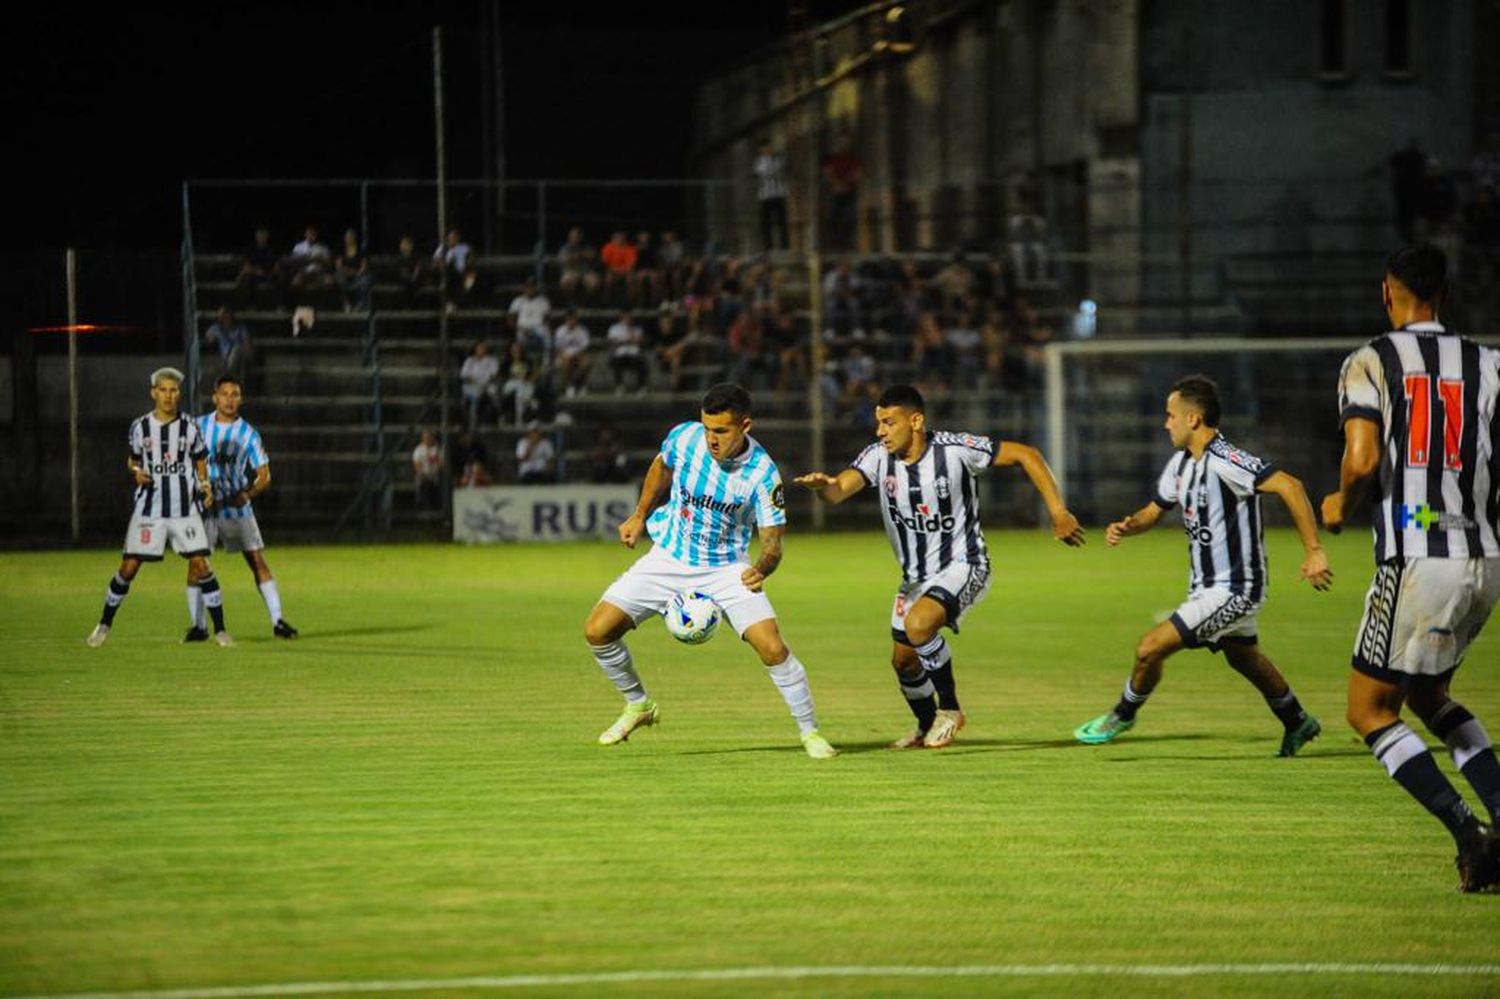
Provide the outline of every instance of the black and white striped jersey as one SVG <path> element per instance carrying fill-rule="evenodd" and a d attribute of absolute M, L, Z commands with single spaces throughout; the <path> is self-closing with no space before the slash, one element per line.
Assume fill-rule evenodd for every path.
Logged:
<path fill-rule="evenodd" d="M 1276 471 L 1273 465 L 1231 444 L 1220 435 L 1214 436 L 1198 460 L 1186 448 L 1176 453 L 1168 462 L 1158 482 L 1154 504 L 1166 510 L 1181 504 L 1184 530 L 1189 540 L 1190 591 L 1221 587 L 1256 602 L 1263 601 L 1267 586 L 1267 564 L 1257 487 Z"/>
<path fill-rule="evenodd" d="M 1379 470 L 1379 499 L 1372 512 L 1377 563 L 1400 557 L 1500 557 L 1500 460 L 1495 449 L 1500 424 L 1500 353 L 1446 332 L 1438 322 L 1421 322 L 1381 335 L 1345 358 L 1339 380 L 1340 421 L 1362 417 L 1380 425 L 1383 449 Z"/>
<path fill-rule="evenodd" d="M 869 484 L 879 490 L 884 524 L 893 550 L 901 565 L 906 583 L 922 582 L 956 562 L 989 568 L 988 550 L 982 535 L 976 474 L 993 464 L 997 447 L 991 439 L 973 434 L 931 431 L 923 455 L 910 464 L 890 454 L 880 442 L 870 444 L 851 464 Z"/>
<path fill-rule="evenodd" d="M 134 514 L 144 517 L 183 517 L 197 511 L 200 499 L 194 462 L 207 458 L 208 452 L 194 420 L 182 414 L 167 422 L 158 421 L 152 412 L 131 422 L 129 434 L 130 455 L 151 477 L 152 483 L 135 487 Z"/>

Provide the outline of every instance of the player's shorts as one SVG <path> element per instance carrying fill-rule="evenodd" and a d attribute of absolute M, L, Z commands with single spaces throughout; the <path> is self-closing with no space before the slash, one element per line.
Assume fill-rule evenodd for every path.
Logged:
<path fill-rule="evenodd" d="M 750 591 L 741 580 L 742 574 L 751 566 L 746 562 L 737 562 L 731 565 L 696 567 L 673 558 L 662 547 L 653 547 L 612 583 L 602 596 L 602 600 L 622 610 L 637 624 L 649 617 L 662 614 L 671 598 L 680 591 L 693 590 L 708 594 L 720 607 L 729 623 L 741 637 L 748 628 L 761 621 L 776 617 L 766 593 Z"/>
<path fill-rule="evenodd" d="M 891 619 L 892 639 L 902 644 L 911 645 L 904 628 L 905 619 L 912 606 L 922 597 L 928 597 L 942 604 L 946 611 L 946 626 L 958 634 L 961 621 L 971 608 L 981 602 L 988 593 L 990 582 L 990 566 L 953 563 L 928 579 L 912 583 L 904 583 L 897 592 L 893 601 Z"/>
<path fill-rule="evenodd" d="M 1257 616 L 1261 603 L 1222 587 L 1213 587 L 1190 592 L 1187 600 L 1176 609 L 1170 619 L 1180 636 L 1185 648 L 1205 648 L 1218 653 L 1225 644 L 1253 645 L 1258 641 Z"/>
<path fill-rule="evenodd" d="M 1401 684 L 1416 676 L 1441 676 L 1456 668 L 1488 619 L 1500 596 L 1500 558 L 1420 558 L 1394 559 L 1378 565 L 1365 604 L 1351 664 L 1357 671 L 1387 682 Z"/>
<path fill-rule="evenodd" d="M 127 530 L 122 553 L 127 557 L 147 561 L 160 561 L 163 557 L 169 539 L 174 551 L 184 558 L 209 555 L 210 551 L 205 528 L 201 516 L 195 512 L 188 516 L 164 518 L 133 515 Z"/>
<path fill-rule="evenodd" d="M 258 551 L 265 547 L 256 519 L 252 513 L 241 517 L 226 517 L 212 514 L 205 519 L 209 549 L 216 549 L 221 543 L 226 552 L 232 553 Z"/>

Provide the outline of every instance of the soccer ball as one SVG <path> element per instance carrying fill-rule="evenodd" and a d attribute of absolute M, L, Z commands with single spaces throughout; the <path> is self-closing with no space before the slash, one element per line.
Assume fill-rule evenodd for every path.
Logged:
<path fill-rule="evenodd" d="M 720 608 L 709 595 L 696 591 L 684 591 L 676 594 L 668 604 L 664 612 L 665 629 L 676 639 L 687 644 L 701 644 L 713 636 L 722 616 Z"/>

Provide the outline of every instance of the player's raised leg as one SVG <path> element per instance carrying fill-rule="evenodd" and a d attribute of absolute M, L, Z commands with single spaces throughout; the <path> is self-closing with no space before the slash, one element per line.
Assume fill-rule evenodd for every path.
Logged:
<path fill-rule="evenodd" d="M 808 755 L 816 759 L 830 758 L 837 755 L 837 750 L 819 733 L 813 699 L 805 669 L 783 641 L 775 617 L 754 623 L 745 630 L 743 638 L 756 652 L 767 669 L 768 674 L 786 703 L 798 727 L 804 747 Z"/>
<path fill-rule="evenodd" d="M 1447 745 L 1454 764 L 1479 796 L 1489 814 L 1492 825 L 1500 825 L 1500 766 L 1486 730 L 1478 718 L 1449 694 L 1450 675 L 1440 677 L 1415 677 L 1409 688 L 1407 701 L 1429 730 Z"/>
<path fill-rule="evenodd" d="M 1287 681 L 1271 660 L 1264 655 L 1255 639 L 1230 637 L 1224 640 L 1222 650 L 1231 667 L 1247 679 L 1263 696 L 1272 712 L 1283 725 L 1284 732 L 1278 756 L 1291 757 L 1321 733 L 1321 726 L 1317 719 L 1305 711 Z"/>
<path fill-rule="evenodd" d="M 584 634 L 594 658 L 600 669 L 625 699 L 626 705 L 620 717 L 597 737 L 599 744 L 608 746 L 625 742 L 635 729 L 657 725 L 660 713 L 657 704 L 649 698 L 643 683 L 635 670 L 631 654 L 624 640 L 625 634 L 634 627 L 634 621 L 625 611 L 611 603 L 601 600 L 593 609 L 585 623 Z"/>
<path fill-rule="evenodd" d="M 940 630 L 949 623 L 949 611 L 943 600 L 956 604 L 956 600 L 944 593 L 937 597 L 930 591 L 912 605 L 904 620 L 904 631 L 936 693 L 937 707 L 935 717 L 924 737 L 923 744 L 926 748 L 941 748 L 949 746 L 966 721 L 958 699 L 952 665 L 951 652 Z"/>
<path fill-rule="evenodd" d="M 114 618 L 124 600 L 128 595 L 131 583 L 138 572 L 141 564 L 140 560 L 126 555 L 108 585 L 100 620 L 86 640 L 89 646 L 98 647 L 105 642 L 110 632 Z"/>
<path fill-rule="evenodd" d="M 1176 625 L 1170 620 L 1159 624 L 1141 638 L 1135 651 L 1135 663 L 1118 702 L 1110 711 L 1089 721 L 1075 730 L 1074 735 L 1078 741 L 1088 744 L 1100 744 L 1110 742 L 1134 726 L 1137 713 L 1160 682 L 1166 658 L 1185 646 Z"/>
<path fill-rule="evenodd" d="M 902 693 L 916 720 L 916 726 L 913 731 L 890 744 L 892 749 L 915 749 L 924 748 L 926 738 L 937 716 L 938 704 L 935 686 L 930 676 L 924 669 L 915 649 L 902 641 L 893 642 L 892 663 Z"/>

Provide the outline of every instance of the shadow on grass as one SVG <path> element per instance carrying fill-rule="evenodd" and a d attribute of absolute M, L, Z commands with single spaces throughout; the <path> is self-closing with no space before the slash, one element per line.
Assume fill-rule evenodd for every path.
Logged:
<path fill-rule="evenodd" d="M 350 628 L 328 631 L 302 632 L 297 639 L 283 640 L 268 636 L 254 639 L 250 641 L 283 642 L 289 646 L 304 644 L 314 644 L 330 639 L 336 639 L 421 632 L 431 630 L 433 625 L 419 625 L 389 626 L 375 626 L 364 628 Z"/>

